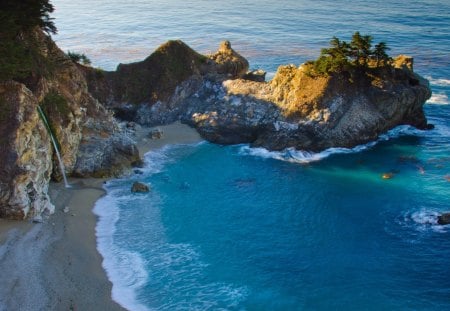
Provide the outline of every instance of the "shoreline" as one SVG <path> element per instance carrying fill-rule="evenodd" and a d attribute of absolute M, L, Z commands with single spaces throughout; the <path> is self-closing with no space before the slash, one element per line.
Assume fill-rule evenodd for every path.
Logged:
<path fill-rule="evenodd" d="M 69 178 L 70 188 L 66 188 L 60 183 L 50 183 L 49 193 L 56 212 L 43 222 L 34 224 L 29 221 L 16 221 L 0 220 L 0 268 L 2 272 L 0 279 L 2 285 L 0 289 L 0 311 L 17 309 L 24 310 L 90 310 L 94 304 L 97 308 L 108 310 L 126 310 L 112 299 L 112 284 L 102 266 L 103 258 L 97 249 L 96 228 L 99 218 L 92 212 L 97 200 L 107 193 L 102 186 L 107 179 L 95 178 Z M 166 145 L 175 144 L 188 144 L 202 141 L 198 133 L 187 125 L 176 122 L 169 125 L 155 127 L 163 131 L 162 139 L 153 140 L 147 137 L 151 128 L 137 126 L 135 137 L 141 158 L 149 151 L 159 149 Z"/>

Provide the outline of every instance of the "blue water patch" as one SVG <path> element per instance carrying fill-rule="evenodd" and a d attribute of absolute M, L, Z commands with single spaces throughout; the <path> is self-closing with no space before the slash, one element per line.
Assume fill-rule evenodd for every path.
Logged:
<path fill-rule="evenodd" d="M 433 94 L 424 107 L 427 118 L 436 128 L 430 131 L 419 131 L 406 127 L 400 127 L 381 137 L 378 142 L 350 149 L 330 149 L 318 154 L 291 149 L 276 153 L 241 145 L 224 147 L 207 143 L 171 146 L 148 153 L 143 173 L 110 181 L 106 186 L 108 194 L 97 202 L 95 212 L 99 217 L 97 228 L 98 249 L 104 258 L 103 265 L 113 285 L 113 299 L 131 310 L 443 310 L 450 309 L 450 227 L 437 225 L 437 215 L 450 209 L 450 53 L 450 2 L 445 0 L 392 1 L 372 0 L 339 1 L 265 0 L 251 3 L 235 0 L 222 2 L 201 0 L 183 1 L 118 1 L 86 0 L 72 1 L 54 0 L 56 22 L 59 32 L 55 38 L 62 49 L 86 53 L 96 65 L 111 71 L 121 62 L 142 60 L 167 39 L 181 39 L 202 53 L 214 52 L 222 40 L 230 40 L 234 48 L 250 60 L 250 68 L 263 68 L 271 79 L 280 64 L 298 64 L 316 58 L 333 35 L 348 41 L 354 31 L 371 34 L 377 41 L 385 41 L 391 48 L 390 55 L 405 54 L 414 56 L 414 70 L 429 79 Z M 144 181 L 153 188 L 149 194 L 130 194 L 133 181 Z M 88 20 L 94 27 L 85 27 Z"/>
<path fill-rule="evenodd" d="M 151 309 L 164 310 L 195 310 L 218 309 L 234 310 L 363 309 L 442 309 L 450 306 L 448 296 L 450 285 L 448 268 L 450 227 L 436 225 L 437 215 L 447 207 L 443 204 L 450 195 L 449 183 L 442 173 L 450 169 L 448 153 L 423 150 L 419 143 L 433 144 L 432 135 L 424 132 L 401 134 L 381 142 L 367 150 L 344 154 L 332 154 L 320 161 L 294 163 L 280 159 L 245 154 L 242 146 L 219 146 L 208 143 L 172 146 L 147 154 L 144 174 L 108 182 L 108 195 L 97 204 L 96 212 L 101 215 L 97 232 L 106 232 L 106 240 L 113 238 L 105 253 L 118 260 L 104 264 L 112 279 L 114 299 L 135 311 L 140 308 L 123 300 L 130 296 L 127 292 L 132 290 L 134 300 Z M 137 179 L 152 185 L 150 194 L 130 194 L 131 183 Z M 391 172 L 393 177 L 387 181 L 381 177 L 384 172 Z M 99 235 L 99 248 L 105 256 L 102 239 Z M 102 230 L 102 226 L 114 228 L 113 232 Z M 118 214 L 111 213 L 112 206 L 118 207 Z"/>

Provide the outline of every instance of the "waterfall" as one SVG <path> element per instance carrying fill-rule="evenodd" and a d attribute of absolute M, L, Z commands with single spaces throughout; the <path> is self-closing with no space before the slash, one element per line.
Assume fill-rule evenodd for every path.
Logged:
<path fill-rule="evenodd" d="M 62 174 L 64 182 L 66 188 L 69 188 L 70 186 L 68 183 L 67 178 L 65 173 L 65 169 L 64 164 L 62 160 L 61 155 L 57 146 L 57 144 L 50 127 L 46 117 L 40 106 L 38 105 L 37 107 L 39 114 L 42 119 L 49 134 L 55 150 L 59 164 L 60 170 Z"/>

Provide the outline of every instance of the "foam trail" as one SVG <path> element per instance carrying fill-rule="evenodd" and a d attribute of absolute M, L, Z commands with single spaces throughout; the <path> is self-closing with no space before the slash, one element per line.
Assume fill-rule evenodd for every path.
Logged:
<path fill-rule="evenodd" d="M 399 126 L 384 134 L 379 136 L 378 140 L 354 147 L 355 148 L 330 148 L 318 153 L 300 150 L 296 150 L 295 148 L 288 148 L 282 151 L 270 151 L 264 148 L 253 148 L 247 145 L 242 146 L 239 151 L 239 154 L 244 155 L 258 156 L 264 158 L 269 158 L 296 163 L 308 163 L 322 160 L 334 154 L 345 154 L 361 152 L 374 146 L 379 142 L 389 140 L 389 139 L 406 135 L 420 135 L 423 131 L 418 130 L 410 126 Z"/>
<path fill-rule="evenodd" d="M 449 103 L 449 99 L 447 95 L 443 93 L 436 93 L 438 94 L 433 94 L 429 100 L 426 102 L 429 104 L 435 104 L 448 105 Z"/>
<path fill-rule="evenodd" d="M 450 79 L 436 78 L 438 79 L 431 77 L 433 76 L 425 76 L 426 79 L 429 80 L 430 84 L 434 86 L 441 86 L 445 87 L 446 86 L 450 86 Z"/>

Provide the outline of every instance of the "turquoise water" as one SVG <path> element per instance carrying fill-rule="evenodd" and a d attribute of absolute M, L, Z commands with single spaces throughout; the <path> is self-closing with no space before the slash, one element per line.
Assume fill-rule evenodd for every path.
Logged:
<path fill-rule="evenodd" d="M 231 0 L 224 2 L 195 0 L 143 1 L 57 0 L 55 17 L 59 32 L 57 42 L 65 49 L 86 53 L 96 66 L 112 70 L 120 62 L 141 60 L 166 39 L 181 39 L 201 52 L 214 51 L 221 40 L 230 39 L 234 48 L 247 57 L 254 68 L 262 67 L 273 74 L 279 64 L 303 62 L 316 56 L 332 35 L 348 39 L 355 30 L 374 35 L 376 41 L 385 40 L 392 49 L 391 54 L 405 53 L 415 56 L 415 70 L 430 80 L 434 95 L 425 106 L 427 117 L 437 128 L 425 132 L 403 127 L 395 129 L 376 142 L 350 150 L 334 149 L 317 154 L 295 151 L 275 153 L 242 145 L 223 147 L 204 142 L 196 145 L 175 145 L 148 153 L 143 173 L 111 181 L 105 186 L 109 194 L 98 201 L 94 212 L 100 217 L 97 227 L 98 247 L 105 259 L 103 264 L 113 284 L 113 299 L 133 310 L 450 310 L 450 227 L 436 225 L 436 214 L 450 210 L 450 53 L 450 3 L 446 1 L 266 1 L 250 2 Z M 149 194 L 133 195 L 129 190 L 134 180 L 148 182 L 153 189 Z M 391 179 L 381 179 L 384 173 L 394 174 Z"/>

